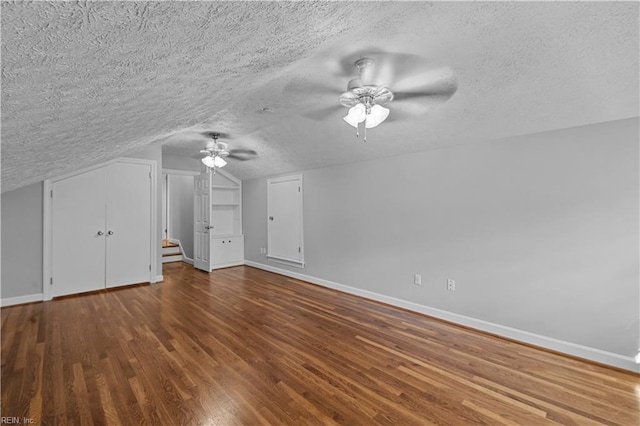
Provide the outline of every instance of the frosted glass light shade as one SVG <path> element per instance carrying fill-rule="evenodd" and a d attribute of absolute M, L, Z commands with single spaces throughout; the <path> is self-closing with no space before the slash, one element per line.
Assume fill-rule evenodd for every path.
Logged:
<path fill-rule="evenodd" d="M 376 104 L 371 108 L 370 112 L 366 117 L 366 128 L 373 128 L 377 126 L 384 121 L 388 117 L 389 113 L 389 109 Z"/>
<path fill-rule="evenodd" d="M 214 158 L 214 163 L 216 167 L 221 168 L 227 165 L 227 162 L 222 157 L 216 156 Z"/>
<path fill-rule="evenodd" d="M 359 123 L 365 120 L 366 116 L 366 108 L 364 104 L 360 103 L 350 108 L 348 114 L 342 119 L 350 125 L 357 128 L 358 124 Z"/>
<path fill-rule="evenodd" d="M 213 168 L 214 166 L 214 161 L 213 157 L 209 156 L 207 156 L 201 159 L 201 160 L 204 165 L 210 168 Z"/>
<path fill-rule="evenodd" d="M 221 168 L 225 166 L 226 166 L 227 162 L 221 157 L 217 156 L 214 157 L 210 156 L 206 156 L 201 160 L 204 165 L 210 168 L 215 168 L 213 167 Z"/>

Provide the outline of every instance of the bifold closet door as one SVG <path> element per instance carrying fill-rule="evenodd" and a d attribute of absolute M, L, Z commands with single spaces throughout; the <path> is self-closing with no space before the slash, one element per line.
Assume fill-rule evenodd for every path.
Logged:
<path fill-rule="evenodd" d="M 148 282 L 150 277 L 151 215 L 151 168 L 148 164 L 122 163 L 107 165 L 106 195 L 106 287 L 114 287 L 133 283 Z"/>
<path fill-rule="evenodd" d="M 91 291 L 104 288 L 105 264 L 105 200 L 106 170 L 101 168 L 52 183 L 52 297 Z"/>

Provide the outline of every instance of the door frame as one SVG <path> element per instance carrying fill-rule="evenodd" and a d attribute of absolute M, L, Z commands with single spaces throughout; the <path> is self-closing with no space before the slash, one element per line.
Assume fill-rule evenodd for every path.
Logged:
<path fill-rule="evenodd" d="M 267 253 L 266 257 L 270 261 L 300 268 L 304 268 L 305 264 L 304 235 L 304 222 L 303 218 L 304 210 L 304 182 L 302 174 L 290 175 L 274 178 L 267 179 L 267 217 L 265 218 L 267 226 Z M 271 233 L 269 221 L 269 216 L 272 210 L 272 198 L 270 195 L 272 186 L 270 185 L 290 181 L 297 181 L 299 185 L 300 198 L 297 206 L 297 210 L 300 220 L 298 232 L 299 238 L 300 259 L 299 260 L 280 257 L 271 253 Z"/>
<path fill-rule="evenodd" d="M 53 183 L 81 174 L 116 163 L 129 163 L 149 165 L 151 169 L 151 192 L 150 196 L 151 208 L 151 218 L 150 223 L 151 229 L 150 248 L 150 260 L 151 268 L 149 272 L 149 282 L 154 283 L 158 282 L 157 270 L 158 262 L 157 232 L 158 228 L 157 183 L 157 162 L 153 160 L 142 159 L 126 157 L 122 157 L 88 167 L 51 179 L 44 180 L 43 195 L 43 250 L 42 254 L 43 264 L 43 300 L 47 301 L 52 299 L 51 291 L 52 275 L 52 231 L 52 193 Z"/>
<path fill-rule="evenodd" d="M 166 210 L 167 232 L 167 238 L 171 241 L 170 234 L 171 236 L 171 221 L 170 202 L 171 198 L 170 189 L 170 181 L 172 175 L 190 176 L 194 177 L 199 175 L 201 173 L 198 172 L 183 170 L 163 168 L 162 173 L 166 178 L 166 182 L 167 186 L 166 190 L 166 194 L 162 194 L 164 198 L 166 195 Z M 164 233 L 164 226 L 163 228 L 163 235 Z"/>

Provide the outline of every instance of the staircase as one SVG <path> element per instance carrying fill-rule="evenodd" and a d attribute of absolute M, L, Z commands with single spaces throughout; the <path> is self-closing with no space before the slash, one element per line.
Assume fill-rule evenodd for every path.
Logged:
<path fill-rule="evenodd" d="M 182 261 L 183 257 L 181 249 L 179 244 L 170 241 L 165 238 L 162 242 L 162 263 L 167 263 L 171 262 Z"/>

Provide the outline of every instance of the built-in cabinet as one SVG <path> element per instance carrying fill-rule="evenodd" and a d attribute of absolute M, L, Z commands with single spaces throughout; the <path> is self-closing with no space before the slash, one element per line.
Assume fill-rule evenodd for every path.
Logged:
<path fill-rule="evenodd" d="M 52 180 L 49 185 L 50 225 L 50 257 L 51 273 L 48 282 L 51 297 L 66 295 L 136 283 L 151 281 L 152 253 L 152 163 L 146 160 L 123 160 L 114 162 L 73 175 Z"/>
<path fill-rule="evenodd" d="M 218 170 L 214 175 L 211 171 L 205 171 L 194 179 L 194 266 L 205 271 L 243 264 L 244 260 L 244 237 L 242 233 L 242 216 L 241 205 L 242 195 L 241 181 L 222 171 Z"/>

